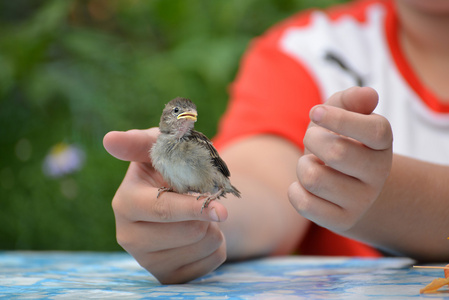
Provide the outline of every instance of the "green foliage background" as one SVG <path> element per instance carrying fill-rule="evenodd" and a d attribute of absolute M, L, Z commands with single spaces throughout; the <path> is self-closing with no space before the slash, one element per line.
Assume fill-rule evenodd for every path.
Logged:
<path fill-rule="evenodd" d="M 0 249 L 109 250 L 120 250 L 115 240 L 115 224 L 110 202 L 125 173 L 128 164 L 110 157 L 102 146 L 102 138 L 107 131 L 157 126 L 163 105 L 176 96 L 188 97 L 196 102 L 200 117 L 196 128 L 211 137 L 215 134 L 217 123 L 226 106 L 228 85 L 235 76 L 240 58 L 250 39 L 264 32 L 268 27 L 299 10 L 313 6 L 325 7 L 344 0 L 82 0 L 16 0 L 0 2 Z M 80 171 L 54 179 L 45 176 L 42 170 L 42 163 L 50 148 L 60 142 L 79 145 L 86 153 L 86 163 Z"/>

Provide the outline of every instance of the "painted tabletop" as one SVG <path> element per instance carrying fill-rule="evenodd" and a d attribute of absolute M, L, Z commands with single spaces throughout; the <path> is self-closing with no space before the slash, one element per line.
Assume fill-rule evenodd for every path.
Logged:
<path fill-rule="evenodd" d="M 403 258 L 362 259 L 356 258 L 332 258 L 293 256 L 253 260 L 242 262 L 225 264 L 214 272 L 187 284 L 173 285 L 162 285 L 153 277 L 136 263 L 132 257 L 125 253 L 71 252 L 8 252 L 0 252 L 0 299 L 171 299 L 297 299 L 405 299 L 418 298 L 449 299 L 449 293 L 447 289 L 435 294 L 419 294 L 419 290 L 437 277 L 443 277 L 442 270 L 423 270 L 409 268 L 414 261 Z"/>

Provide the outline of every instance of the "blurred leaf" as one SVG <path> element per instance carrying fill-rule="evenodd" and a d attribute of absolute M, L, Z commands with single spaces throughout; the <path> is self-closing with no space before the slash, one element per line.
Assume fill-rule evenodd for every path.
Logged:
<path fill-rule="evenodd" d="M 12 62 L 15 77 L 19 79 L 26 74 L 28 70 L 41 61 L 46 53 L 47 47 L 53 37 L 62 29 L 61 26 L 62 20 L 66 17 L 71 1 L 51 1 L 41 8 L 33 18 L 23 23 L 12 26 L 7 26 L 0 31 L 1 38 L 0 45 L 2 56 Z"/>
<path fill-rule="evenodd" d="M 252 37 L 260 34 L 275 23 L 299 10 L 313 5 L 322 7 L 345 0 L 229 0 L 223 1 L 191 0 L 16 0 L 0 2 L 0 249 L 40 249 L 117 250 L 114 219 L 110 202 L 125 173 L 128 163 L 119 161 L 108 155 L 102 146 L 102 138 L 107 131 L 157 126 L 164 104 L 176 96 L 190 97 L 198 106 L 199 118 L 196 128 L 212 138 L 215 133 L 217 123 L 226 106 L 228 86 L 235 76 L 240 58 Z M 86 164 L 78 172 L 55 179 L 46 177 L 42 170 L 42 163 L 50 148 L 60 142 L 75 143 L 86 152 Z M 20 148 L 26 144 L 26 156 Z"/>

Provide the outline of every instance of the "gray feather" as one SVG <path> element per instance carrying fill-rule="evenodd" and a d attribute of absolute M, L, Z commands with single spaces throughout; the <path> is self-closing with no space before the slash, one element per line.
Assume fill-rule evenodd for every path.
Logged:
<path fill-rule="evenodd" d="M 160 126 L 164 128 L 150 152 L 152 162 L 155 169 L 160 172 L 165 181 L 178 193 L 187 193 L 191 192 L 203 194 L 217 194 L 216 199 L 230 193 L 240 198 L 240 193 L 229 181 L 230 173 L 226 164 L 220 156 L 210 140 L 206 136 L 200 132 L 193 130 L 194 121 L 186 120 L 178 120 L 174 112 L 179 108 L 180 113 L 190 110 L 196 111 L 196 107 L 190 100 L 183 98 L 176 98 L 167 104 L 161 117 L 161 122 Z M 205 203 L 205 208 L 209 202 Z"/>

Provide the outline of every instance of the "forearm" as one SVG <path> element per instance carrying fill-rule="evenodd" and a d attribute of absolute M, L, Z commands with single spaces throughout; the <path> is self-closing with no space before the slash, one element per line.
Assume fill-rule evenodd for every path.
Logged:
<path fill-rule="evenodd" d="M 424 162 L 395 154 L 391 172 L 382 192 L 377 200 L 357 225 L 345 234 L 370 243 L 378 247 L 397 254 L 410 256 L 419 260 L 436 261 L 449 260 L 449 212 L 449 167 Z"/>
<path fill-rule="evenodd" d="M 268 186 L 249 177 L 244 175 L 237 174 L 233 177 L 233 181 L 239 188 L 242 193 L 242 199 L 233 198 L 225 201 L 224 203 L 229 212 L 228 219 L 220 224 L 226 239 L 227 247 L 227 255 L 230 260 L 269 255 L 283 255 L 292 253 L 307 228 L 309 221 L 299 215 L 291 206 L 288 200 L 286 191 L 280 192 L 272 189 Z"/>
<path fill-rule="evenodd" d="M 307 228 L 309 221 L 299 215 L 291 205 L 288 199 L 287 190 L 291 182 L 295 180 L 295 167 L 300 154 L 296 147 L 281 139 L 271 136 L 259 136 L 249 138 L 230 146 L 223 151 L 222 156 L 229 166 L 231 173 L 231 182 L 242 192 L 242 199 L 228 197 L 223 202 L 228 210 L 228 219 L 220 224 L 226 239 L 229 259 L 238 259 L 258 256 L 278 254 L 287 254 L 292 252 L 302 238 Z"/>

